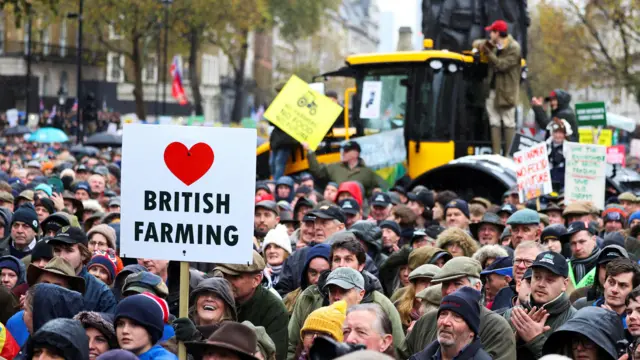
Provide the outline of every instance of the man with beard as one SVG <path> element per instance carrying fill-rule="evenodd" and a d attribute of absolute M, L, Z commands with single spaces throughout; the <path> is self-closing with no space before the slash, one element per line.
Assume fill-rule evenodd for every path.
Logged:
<path fill-rule="evenodd" d="M 478 336 L 480 323 L 480 308 L 479 303 L 481 295 L 478 291 L 470 287 L 464 287 L 443 298 L 437 313 L 437 340 L 428 345 L 424 350 L 412 356 L 409 360 L 454 359 L 462 359 L 487 360 L 492 358 L 484 349 Z"/>
<path fill-rule="evenodd" d="M 277 204 L 273 201 L 269 200 L 259 201 L 255 206 L 254 219 L 254 236 L 260 243 L 269 230 L 274 229 L 279 222 L 280 218 Z"/>
<path fill-rule="evenodd" d="M 554 331 L 572 317 L 576 311 L 571 305 L 569 297 L 565 292 L 569 283 L 568 276 L 568 266 L 565 258 L 560 254 L 550 251 L 546 251 L 539 254 L 531 267 L 532 271 L 530 302 L 506 311 L 504 317 L 509 322 L 516 333 L 517 343 L 517 359 L 539 359 L 542 355 L 543 346 L 550 331 Z"/>

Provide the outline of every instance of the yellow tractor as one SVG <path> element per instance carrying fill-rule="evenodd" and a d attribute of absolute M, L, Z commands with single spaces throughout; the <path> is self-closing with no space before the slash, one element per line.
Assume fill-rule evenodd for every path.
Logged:
<path fill-rule="evenodd" d="M 337 121 L 332 131 L 316 152 L 321 163 L 330 163 L 340 161 L 340 143 L 344 140 L 402 128 L 407 154 L 403 172 L 415 181 L 428 171 L 463 156 L 491 154 L 490 132 L 488 122 L 485 118 L 484 99 L 482 84 L 487 73 L 487 64 L 475 53 L 461 53 L 432 49 L 432 41 L 426 39 L 422 51 L 405 51 L 354 55 L 347 57 L 345 67 L 315 77 L 325 81 L 333 77 L 347 77 L 355 80 L 355 87 L 347 89 L 344 94 L 344 126 Z M 362 119 L 359 113 L 363 99 L 363 85 L 365 81 L 375 81 L 382 83 L 379 117 Z M 305 154 L 300 147 L 292 156 L 287 166 L 286 173 L 293 174 L 309 169 Z M 257 147 L 258 165 L 258 179 L 269 178 L 268 158 L 269 146 L 267 142 Z M 527 76 L 523 60 L 523 79 Z M 395 179 L 387 177 L 391 184 Z"/>

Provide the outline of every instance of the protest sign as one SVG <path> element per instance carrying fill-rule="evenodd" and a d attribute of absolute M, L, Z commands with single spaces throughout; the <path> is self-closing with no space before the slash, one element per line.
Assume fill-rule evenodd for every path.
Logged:
<path fill-rule="evenodd" d="M 533 138 L 519 133 L 515 133 L 513 138 L 511 147 L 508 153 L 509 156 L 513 157 L 515 153 L 524 150 L 533 146 L 539 143 L 539 141 Z"/>
<path fill-rule="evenodd" d="M 624 145 L 616 145 L 614 146 L 608 146 L 606 153 L 606 157 L 607 163 L 612 164 L 618 164 L 625 168 L 626 164 L 626 151 Z"/>
<path fill-rule="evenodd" d="M 325 84 L 322 82 L 317 82 L 313 83 L 309 83 L 309 87 L 313 90 L 321 94 L 325 94 Z"/>
<path fill-rule="evenodd" d="M 342 107 L 327 97 L 311 89 L 308 84 L 293 74 L 292 76 L 263 115 L 266 119 L 299 142 L 306 142 L 311 150 L 315 150 L 342 111 Z"/>
<path fill-rule="evenodd" d="M 539 143 L 529 148 L 516 152 L 513 157 L 516 165 L 516 173 L 520 202 L 524 203 L 527 200 L 551 193 L 553 191 L 546 143 Z"/>
<path fill-rule="evenodd" d="M 630 144 L 630 154 L 631 156 L 636 158 L 640 158 L 640 139 L 631 139 Z"/>
<path fill-rule="evenodd" d="M 404 162 L 407 155 L 404 137 L 403 129 L 394 129 L 396 130 L 387 131 L 374 135 L 360 137 L 350 140 L 357 142 L 361 148 L 360 156 L 368 167 L 376 170 L 396 164 Z"/>
<path fill-rule="evenodd" d="M 582 128 L 578 129 L 579 137 L 579 143 L 584 144 L 592 144 L 596 143 L 595 141 L 594 134 L 597 138 L 597 144 L 605 146 L 611 146 L 613 141 L 613 131 L 609 129 L 597 129 L 590 127 Z"/>
<path fill-rule="evenodd" d="M 121 236 L 121 253 L 123 257 L 215 263 L 251 263 L 252 253 L 255 176 L 255 155 L 256 129 L 242 129 L 133 124 L 124 126 L 123 143 L 122 193 Z"/>
<path fill-rule="evenodd" d="M 579 126 L 606 126 L 606 106 L 604 102 L 591 102 L 589 103 L 578 103 L 575 105 L 576 109 L 576 119 Z"/>
<path fill-rule="evenodd" d="M 592 144 L 579 144 L 571 142 L 565 142 L 563 151 L 566 160 L 565 185 L 565 206 L 576 201 L 588 201 L 592 203 L 600 209 L 604 209 L 605 203 L 606 161 L 606 147 Z"/>
<path fill-rule="evenodd" d="M 18 125 L 19 119 L 19 113 L 17 109 L 8 109 L 6 112 L 7 121 L 9 125 L 9 127 L 14 127 Z"/>
<path fill-rule="evenodd" d="M 380 117 L 380 111 L 382 92 L 382 81 L 364 81 L 362 88 L 362 94 L 360 113 L 360 118 L 365 119 L 376 119 Z"/>

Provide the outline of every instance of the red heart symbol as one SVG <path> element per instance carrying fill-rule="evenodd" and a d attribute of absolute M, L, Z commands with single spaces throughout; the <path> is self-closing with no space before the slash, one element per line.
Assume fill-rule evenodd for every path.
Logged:
<path fill-rule="evenodd" d="M 211 167 L 214 161 L 214 153 L 210 146 L 204 143 L 198 143 L 194 145 L 189 149 L 183 144 L 179 142 L 173 142 L 166 147 L 164 154 L 164 160 L 167 167 L 178 179 L 188 186 L 194 183 L 207 173 Z"/>

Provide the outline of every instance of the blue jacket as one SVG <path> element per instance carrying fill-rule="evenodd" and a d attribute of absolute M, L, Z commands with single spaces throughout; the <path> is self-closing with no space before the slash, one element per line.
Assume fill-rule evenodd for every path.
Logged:
<path fill-rule="evenodd" d="M 159 345 L 154 345 L 151 349 L 137 357 L 141 360 L 178 360 L 178 357 L 174 354 L 165 349 Z"/>
<path fill-rule="evenodd" d="M 98 280 L 92 275 L 88 273 L 86 267 L 83 267 L 82 271 L 77 275 L 85 279 L 86 287 L 84 298 L 85 309 L 83 310 L 90 311 L 101 312 L 113 314 L 117 304 L 113 293 L 106 284 Z"/>
<path fill-rule="evenodd" d="M 11 334 L 14 338 L 17 343 L 21 348 L 26 342 L 30 334 L 23 319 L 24 310 L 20 310 L 20 311 L 16 313 L 7 321 L 6 328 Z"/>

